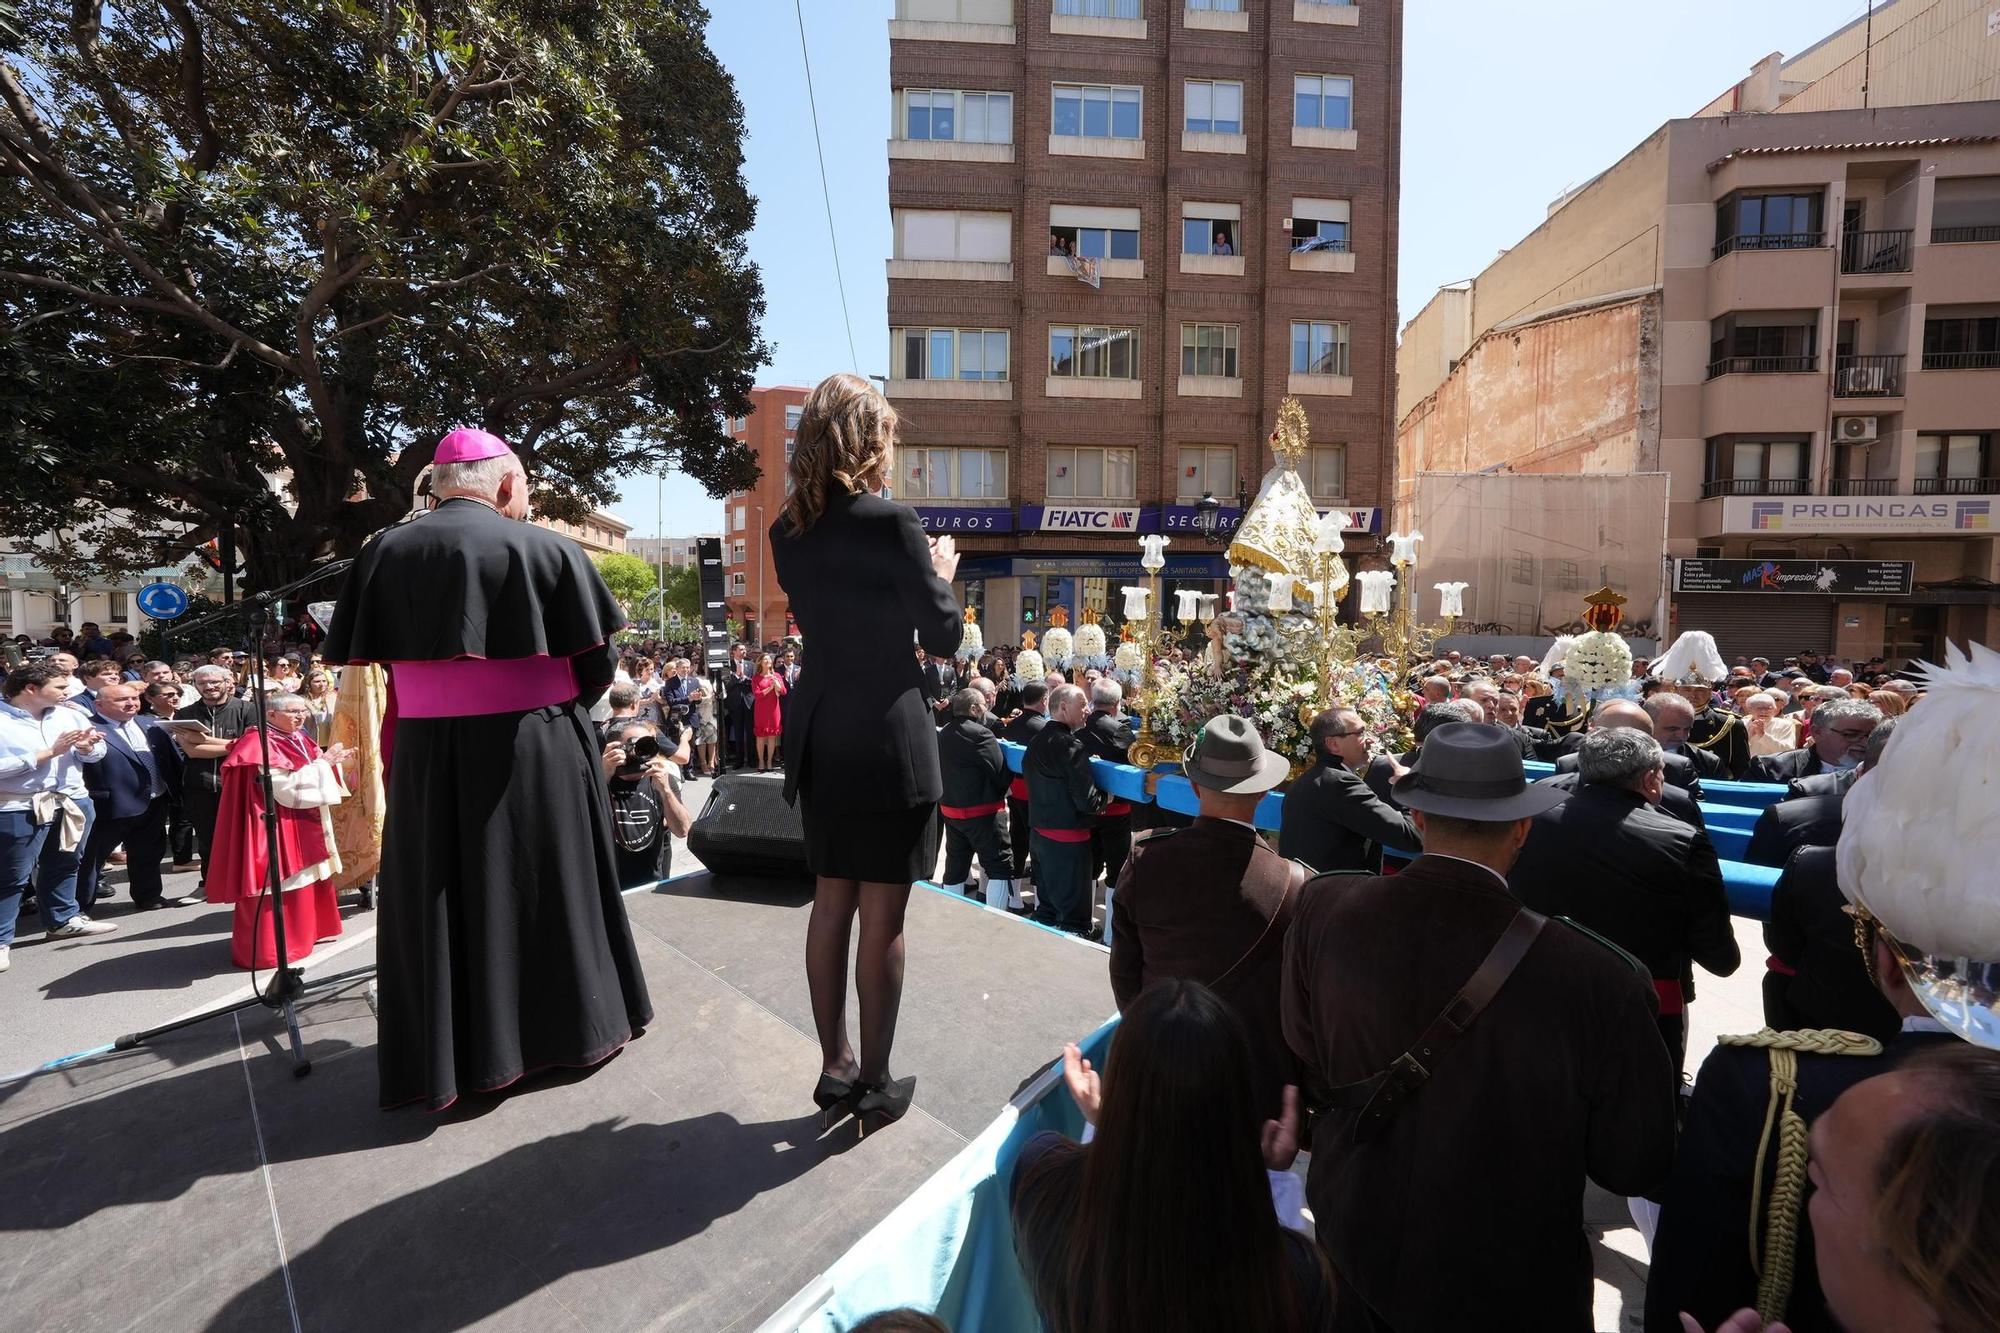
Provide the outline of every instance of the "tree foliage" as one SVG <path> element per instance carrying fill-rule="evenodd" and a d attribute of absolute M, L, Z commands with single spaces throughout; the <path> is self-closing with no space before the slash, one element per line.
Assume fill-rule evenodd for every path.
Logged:
<path fill-rule="evenodd" d="M 642 608 L 652 600 L 656 592 L 656 573 L 653 566 L 638 556 L 616 552 L 604 552 L 591 558 L 609 589 L 629 618 L 638 618 L 642 613 Z"/>
<path fill-rule="evenodd" d="M 317 555 L 344 553 L 405 512 L 432 443 L 454 424 L 476 424 L 508 438 L 532 471 L 537 511 L 568 519 L 612 500 L 620 475 L 679 467 L 718 495 L 755 481 L 754 459 L 721 431 L 720 416 L 745 414 L 756 367 L 764 362 L 762 284 L 744 249 L 755 206 L 741 178 L 742 113 L 732 83 L 704 42 L 705 10 L 694 0 L 174 0 L 114 7 L 97 0 L 23 0 L 20 38 L 0 60 L 0 532 L 75 531 L 71 560 L 109 571 L 160 562 L 159 534 L 195 541 L 236 524 L 252 586 L 277 582 Z"/>

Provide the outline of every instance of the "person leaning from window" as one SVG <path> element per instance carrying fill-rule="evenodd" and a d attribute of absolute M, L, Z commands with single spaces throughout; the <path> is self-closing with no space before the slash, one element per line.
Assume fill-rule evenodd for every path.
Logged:
<path fill-rule="evenodd" d="M 1331 1328 L 1333 1277 L 1314 1239 L 1280 1226 L 1272 1206 L 1267 1170 L 1289 1169 L 1298 1151 L 1298 1089 L 1286 1087 L 1282 1120 L 1263 1120 L 1257 1104 L 1248 1033 L 1231 1008 L 1200 983 L 1172 977 L 1148 985 L 1124 1012 L 1102 1077 L 1071 1043 L 1064 1051 L 1064 1078 L 1095 1139 L 1082 1145 L 1045 1131 L 1024 1145 L 1011 1178 L 1014 1243 L 1044 1328 L 1054 1333 L 1324 1330 Z"/>
<path fill-rule="evenodd" d="M 678 766 L 687 762 L 688 754 L 683 727 L 670 717 L 663 726 L 628 716 L 608 723 L 601 764 L 609 792 L 619 885 L 622 889 L 639 888 L 670 876 L 671 836 L 686 838 L 693 818 L 681 800 Z"/>

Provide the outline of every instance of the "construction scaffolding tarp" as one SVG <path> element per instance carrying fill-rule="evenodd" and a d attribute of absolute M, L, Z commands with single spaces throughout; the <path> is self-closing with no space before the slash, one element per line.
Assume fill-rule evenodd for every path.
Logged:
<path fill-rule="evenodd" d="M 1435 620 L 1440 600 L 1433 584 L 1464 581 L 1464 616 L 1455 627 L 1458 634 L 1550 636 L 1583 632 L 1584 596 L 1606 586 L 1628 598 L 1621 633 L 1634 640 L 1656 640 L 1664 611 L 1668 480 L 1666 473 L 1593 474 L 1419 473 L 1414 491 L 1416 527 L 1425 537 L 1418 550 L 1418 605 L 1424 619 Z"/>

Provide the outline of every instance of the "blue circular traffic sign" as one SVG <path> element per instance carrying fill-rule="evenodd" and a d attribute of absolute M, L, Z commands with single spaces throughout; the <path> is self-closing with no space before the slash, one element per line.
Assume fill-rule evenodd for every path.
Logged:
<path fill-rule="evenodd" d="M 185 613 L 189 605 L 189 597 L 186 591 L 178 585 L 162 582 L 144 585 L 136 595 L 137 605 L 142 612 L 154 620 L 171 620 Z"/>

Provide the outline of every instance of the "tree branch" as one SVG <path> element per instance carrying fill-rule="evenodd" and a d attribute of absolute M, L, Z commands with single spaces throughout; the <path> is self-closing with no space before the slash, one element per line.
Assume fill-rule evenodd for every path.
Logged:
<path fill-rule="evenodd" d="M 630 349 L 622 344 L 608 354 L 554 379 L 540 384 L 517 388 L 489 400 L 484 409 L 484 415 L 492 416 L 521 402 L 566 394 L 587 383 L 623 366 Z"/>
<path fill-rule="evenodd" d="M 180 315 L 184 313 L 176 304 L 155 298 L 114 294 L 94 291 L 59 280 L 36 275 L 11 271 L 0 271 L 0 280 L 59 292 L 96 305 L 141 310 L 170 315 Z"/>
<path fill-rule="evenodd" d="M 494 263 L 457 278 L 441 280 L 429 280 L 389 275 L 364 276 L 358 280 L 364 284 L 371 285 L 401 286 L 424 292 L 448 290 L 466 286 L 492 273 L 509 270 L 515 266 L 510 263 Z"/>
<path fill-rule="evenodd" d="M 71 41 L 85 74 L 85 80 L 99 99 L 121 140 L 138 163 L 159 153 L 159 145 L 143 141 L 145 136 L 139 119 L 128 101 L 100 65 L 100 44 L 102 0 L 72 0 L 70 23 Z"/>

